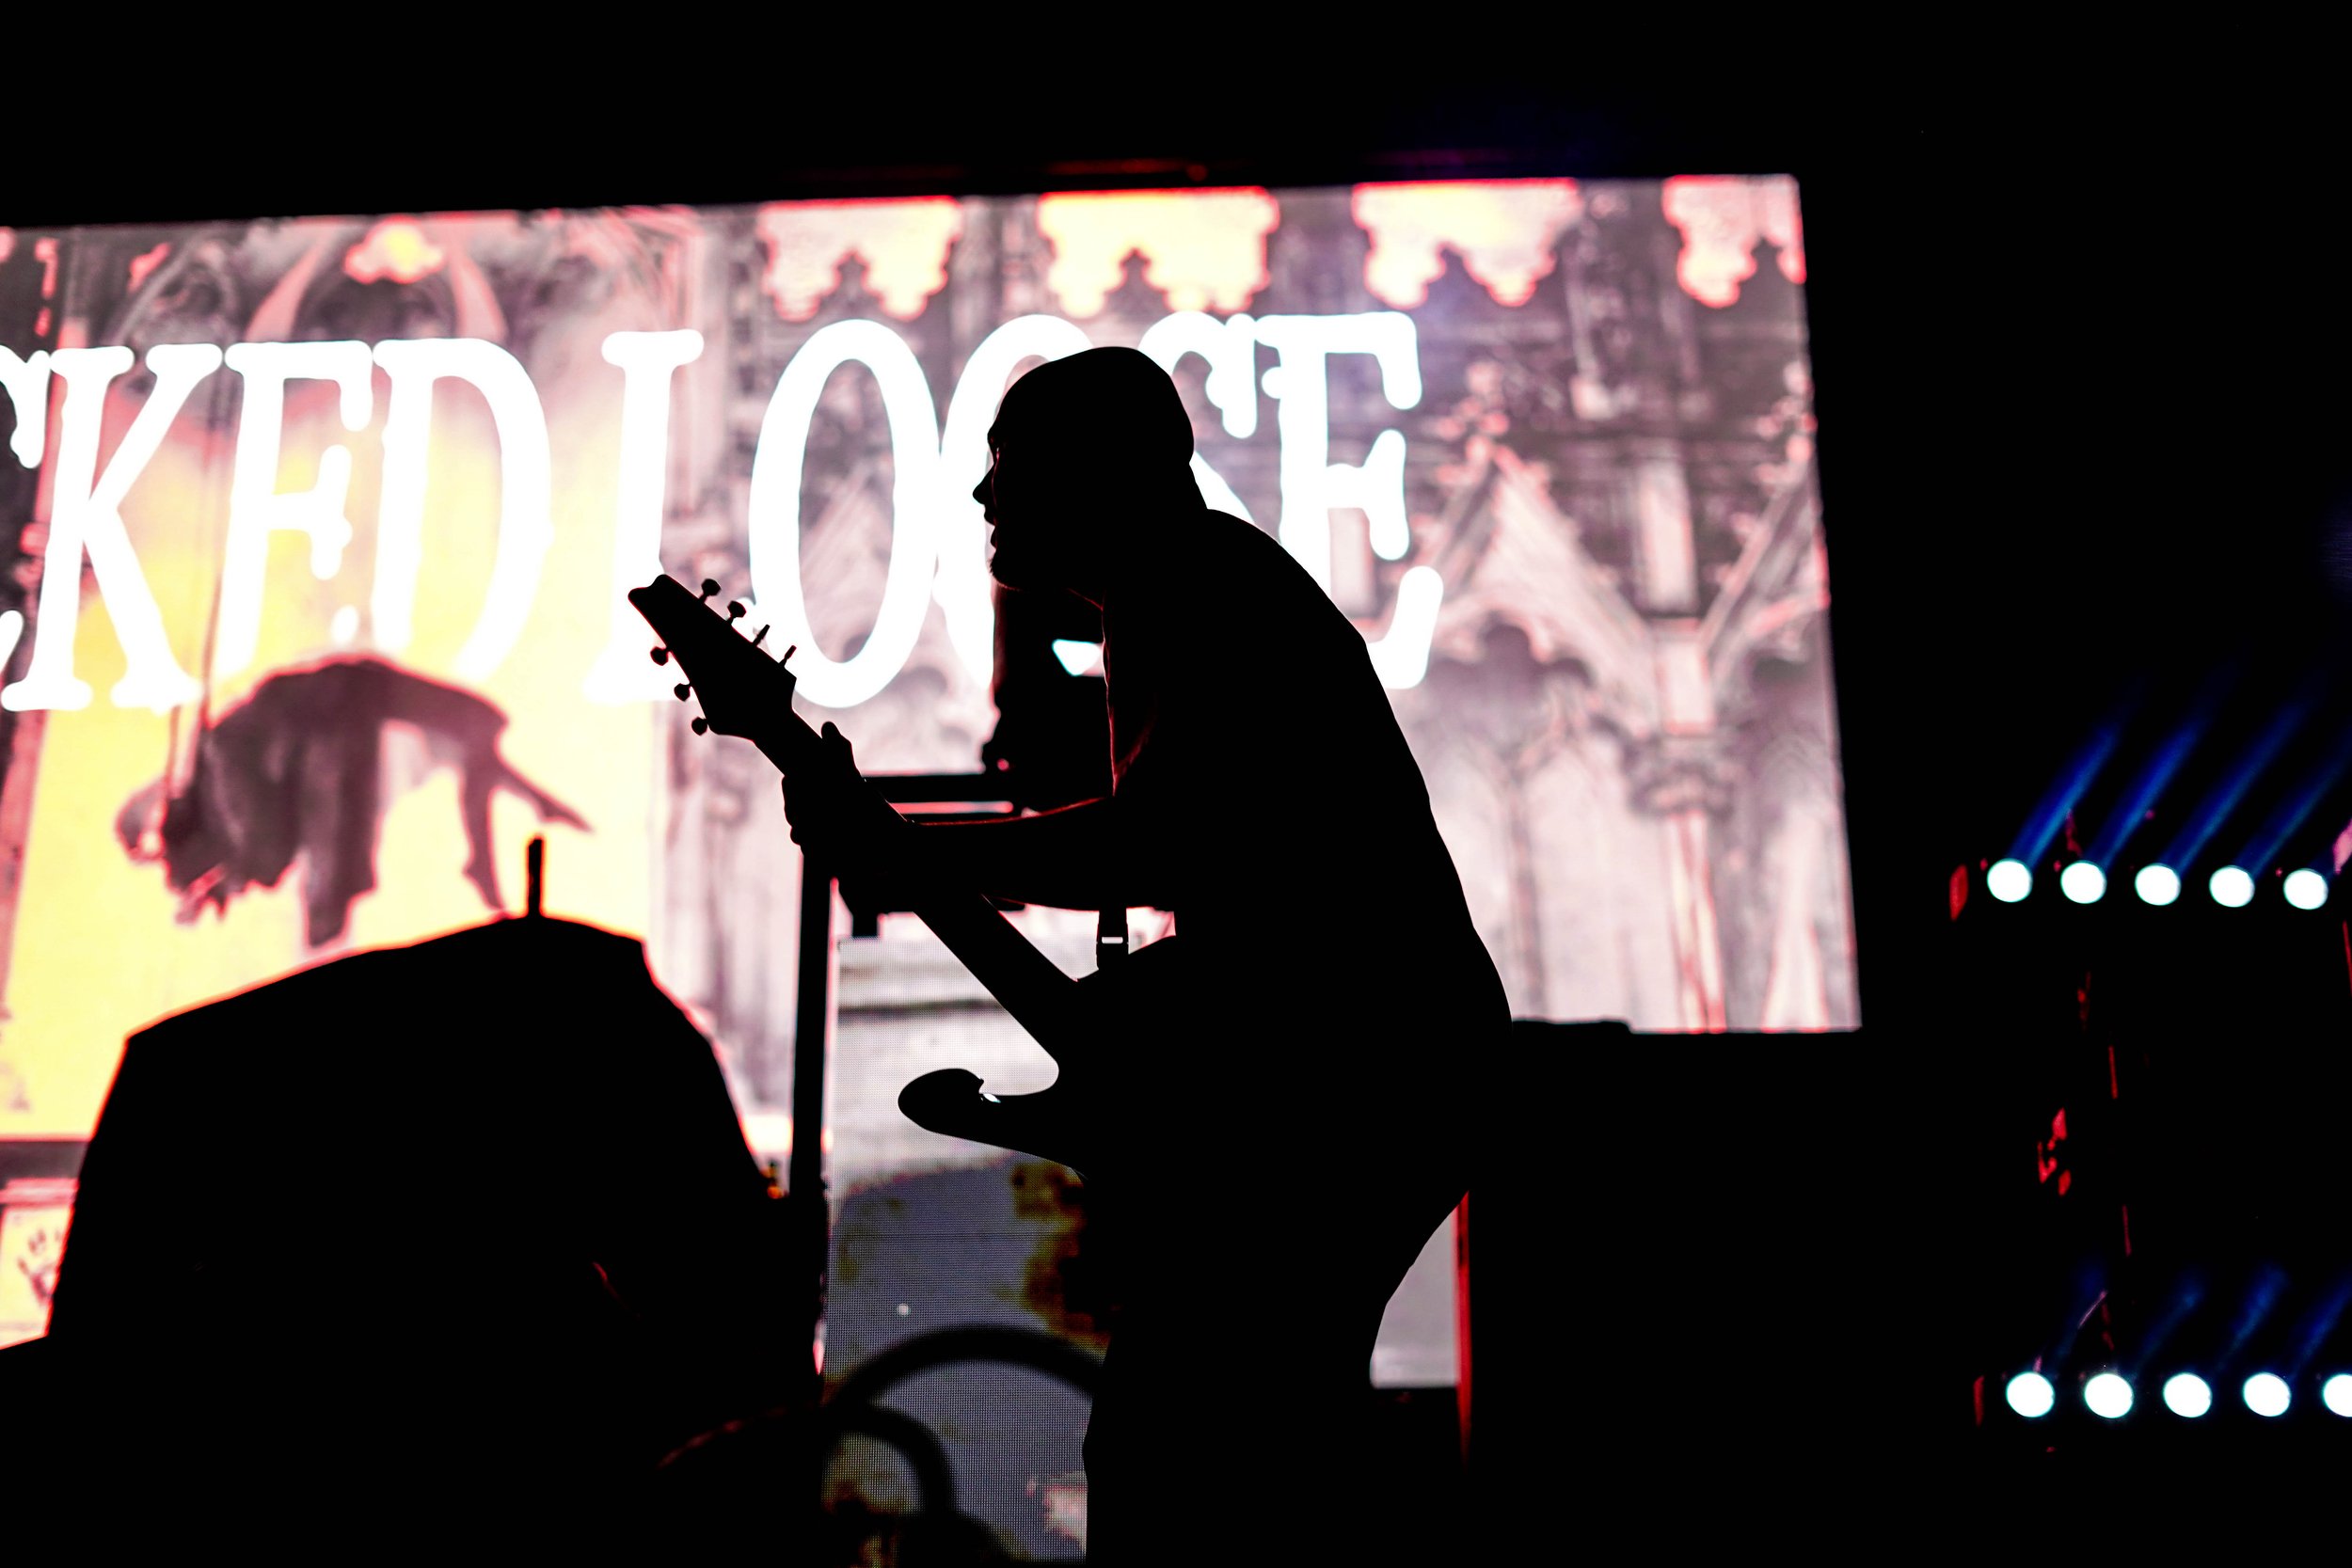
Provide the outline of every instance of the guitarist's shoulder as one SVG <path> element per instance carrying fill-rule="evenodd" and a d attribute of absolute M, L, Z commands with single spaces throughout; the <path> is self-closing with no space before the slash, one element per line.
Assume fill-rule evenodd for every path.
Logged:
<path fill-rule="evenodd" d="M 1253 555 L 1270 546 L 1279 553 L 1287 555 L 1272 533 L 1252 522 L 1231 514 L 1214 510 L 1203 510 L 1199 527 L 1203 540 L 1216 547 Z"/>
<path fill-rule="evenodd" d="M 1202 578 L 1213 583 L 1220 599 L 1236 595 L 1276 601 L 1301 594 L 1319 599 L 1327 597 L 1313 578 L 1277 536 L 1256 523 L 1230 514 L 1204 509 L 1190 525 L 1189 535 L 1176 549 L 1176 557 L 1193 568 L 1192 583 L 1163 578 L 1159 584 L 1164 594 L 1198 594 Z"/>
<path fill-rule="evenodd" d="M 1185 518 L 1148 569 L 1135 574 L 1121 589 L 1105 621 L 1128 628 L 1144 642 L 1183 647 L 1184 663 L 1197 669 L 1240 662 L 1254 667 L 1263 656 L 1255 639 L 1198 636 L 1208 626 L 1242 626 L 1279 635 L 1287 644 L 1315 645 L 1348 626 L 1328 595 L 1281 542 L 1248 519 L 1205 509 Z M 1360 638 L 1345 645 L 1360 649 Z"/>

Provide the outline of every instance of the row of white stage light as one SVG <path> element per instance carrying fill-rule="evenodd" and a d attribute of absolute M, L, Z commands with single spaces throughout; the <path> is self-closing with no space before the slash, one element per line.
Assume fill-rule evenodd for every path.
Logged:
<path fill-rule="evenodd" d="M 1994 863 L 1985 874 L 1986 890 L 1996 901 L 2019 903 L 2030 894 L 2034 881 L 2032 870 L 2015 859 L 2005 859 Z M 2104 869 L 2091 861 L 2076 861 L 2064 867 L 2058 878 L 2061 892 L 2069 900 L 2080 904 L 2095 903 L 2106 893 L 2107 881 Z M 2329 892 L 2328 879 L 2322 872 L 2305 866 L 2281 879 L 2281 893 L 2290 906 L 2313 911 L 2326 906 Z M 2174 903 L 2182 892 L 2181 877 L 2173 868 L 2159 863 L 2143 866 L 2134 878 L 2134 890 L 2145 904 L 2163 906 Z M 2244 907 L 2253 899 L 2257 885 L 2253 875 L 2233 864 L 2220 868 L 2208 879 L 2207 890 L 2215 902 L 2228 908 Z"/>
<path fill-rule="evenodd" d="M 2112 1421 L 2129 1414 L 2136 1403 L 2133 1386 L 2122 1375 L 2109 1371 L 2094 1374 L 2082 1385 L 2084 1404 L 2094 1414 Z M 2213 1391 L 2204 1379 L 2190 1371 L 2169 1376 L 2161 1386 L 2162 1403 L 2176 1416 L 2192 1419 L 2205 1416 L 2213 1407 Z M 2033 1420 L 2048 1416 L 2056 1406 L 2056 1390 L 2049 1379 L 2037 1371 L 2025 1371 L 2010 1379 L 2006 1389 L 2007 1403 L 2019 1415 Z M 2254 1415 L 2273 1418 L 2285 1415 L 2292 1403 L 2292 1390 L 2286 1380 L 2266 1370 L 2249 1377 L 2240 1387 L 2242 1401 Z M 2352 1418 L 2352 1374 L 2338 1373 L 2326 1378 L 2318 1389 L 2322 1405 L 2336 1416 Z"/>

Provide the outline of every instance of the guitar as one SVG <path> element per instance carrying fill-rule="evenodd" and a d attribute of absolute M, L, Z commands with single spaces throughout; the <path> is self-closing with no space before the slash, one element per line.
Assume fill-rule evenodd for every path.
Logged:
<path fill-rule="evenodd" d="M 971 1071 L 949 1068 L 921 1075 L 902 1088 L 900 1111 L 925 1129 L 1086 1169 L 1098 1169 L 1098 1137 L 1106 1123 L 1101 1101 L 1109 1073 L 1091 1043 L 1103 1037 L 1111 975 L 1069 978 L 980 895 L 917 887 L 914 911 L 1051 1056 L 1058 1069 L 1055 1085 L 1030 1095 L 995 1096 Z M 790 705 L 797 680 L 787 664 L 791 649 L 779 658 L 764 649 L 766 629 L 747 638 L 735 626 L 744 613 L 741 604 L 713 605 L 720 585 L 706 578 L 700 596 L 666 574 L 627 596 L 663 641 L 651 655 L 658 664 L 675 660 L 686 679 L 675 689 L 678 698 L 696 697 L 701 710 L 692 730 L 750 739 L 786 777 L 838 764 L 825 755 L 826 742 Z M 896 808 L 866 785 L 854 809 L 897 815 Z"/>

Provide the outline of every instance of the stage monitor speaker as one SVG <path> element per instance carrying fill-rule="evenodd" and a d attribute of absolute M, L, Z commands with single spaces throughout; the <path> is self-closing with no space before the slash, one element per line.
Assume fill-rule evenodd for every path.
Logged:
<path fill-rule="evenodd" d="M 710 1045 L 651 979 L 639 942 L 581 925 L 527 917 L 332 962 L 165 1021 L 131 1038 L 85 1160 L 46 1347 L 81 1421 L 82 1466 L 154 1465 L 183 1481 L 217 1463 L 245 1477 L 430 1473 L 437 1490 L 468 1474 L 523 1489 L 536 1480 L 576 1487 L 644 1469 L 700 1430 L 808 1392 L 810 1345 L 787 1327 L 812 1313 L 814 1282 L 793 1280 L 777 1203 L 744 1142 Z"/>
<path fill-rule="evenodd" d="M 1859 1034 L 1634 1034 L 1621 1024 L 1517 1023 L 1501 1092 L 1490 1095 L 1486 1160 L 1474 1175 L 1462 1227 L 1465 1448 L 1475 1516 L 1496 1529 L 1545 1529 L 1544 1514 L 1574 1498 L 1597 1518 L 1702 1495 L 1773 1492 L 1792 1505 L 1832 1469 L 1850 1478 L 1867 1468 L 1873 1446 L 1909 1433 L 1934 1350 L 1923 1344 L 1910 1369 L 1886 1357 L 1900 1341 L 1918 1244 L 1930 1241 L 1917 1151 L 1903 1146 L 1910 1107 Z"/>

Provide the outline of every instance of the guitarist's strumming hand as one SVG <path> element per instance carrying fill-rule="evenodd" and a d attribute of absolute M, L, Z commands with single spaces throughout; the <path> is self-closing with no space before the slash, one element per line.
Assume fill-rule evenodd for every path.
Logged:
<path fill-rule="evenodd" d="M 818 764 L 798 768 L 784 781 L 783 791 L 792 840 L 838 876 L 844 901 L 861 914 L 910 910 L 915 901 L 916 858 L 913 841 L 916 829 L 864 780 L 856 766 L 851 743 L 829 721 L 820 732 L 823 744 Z"/>

